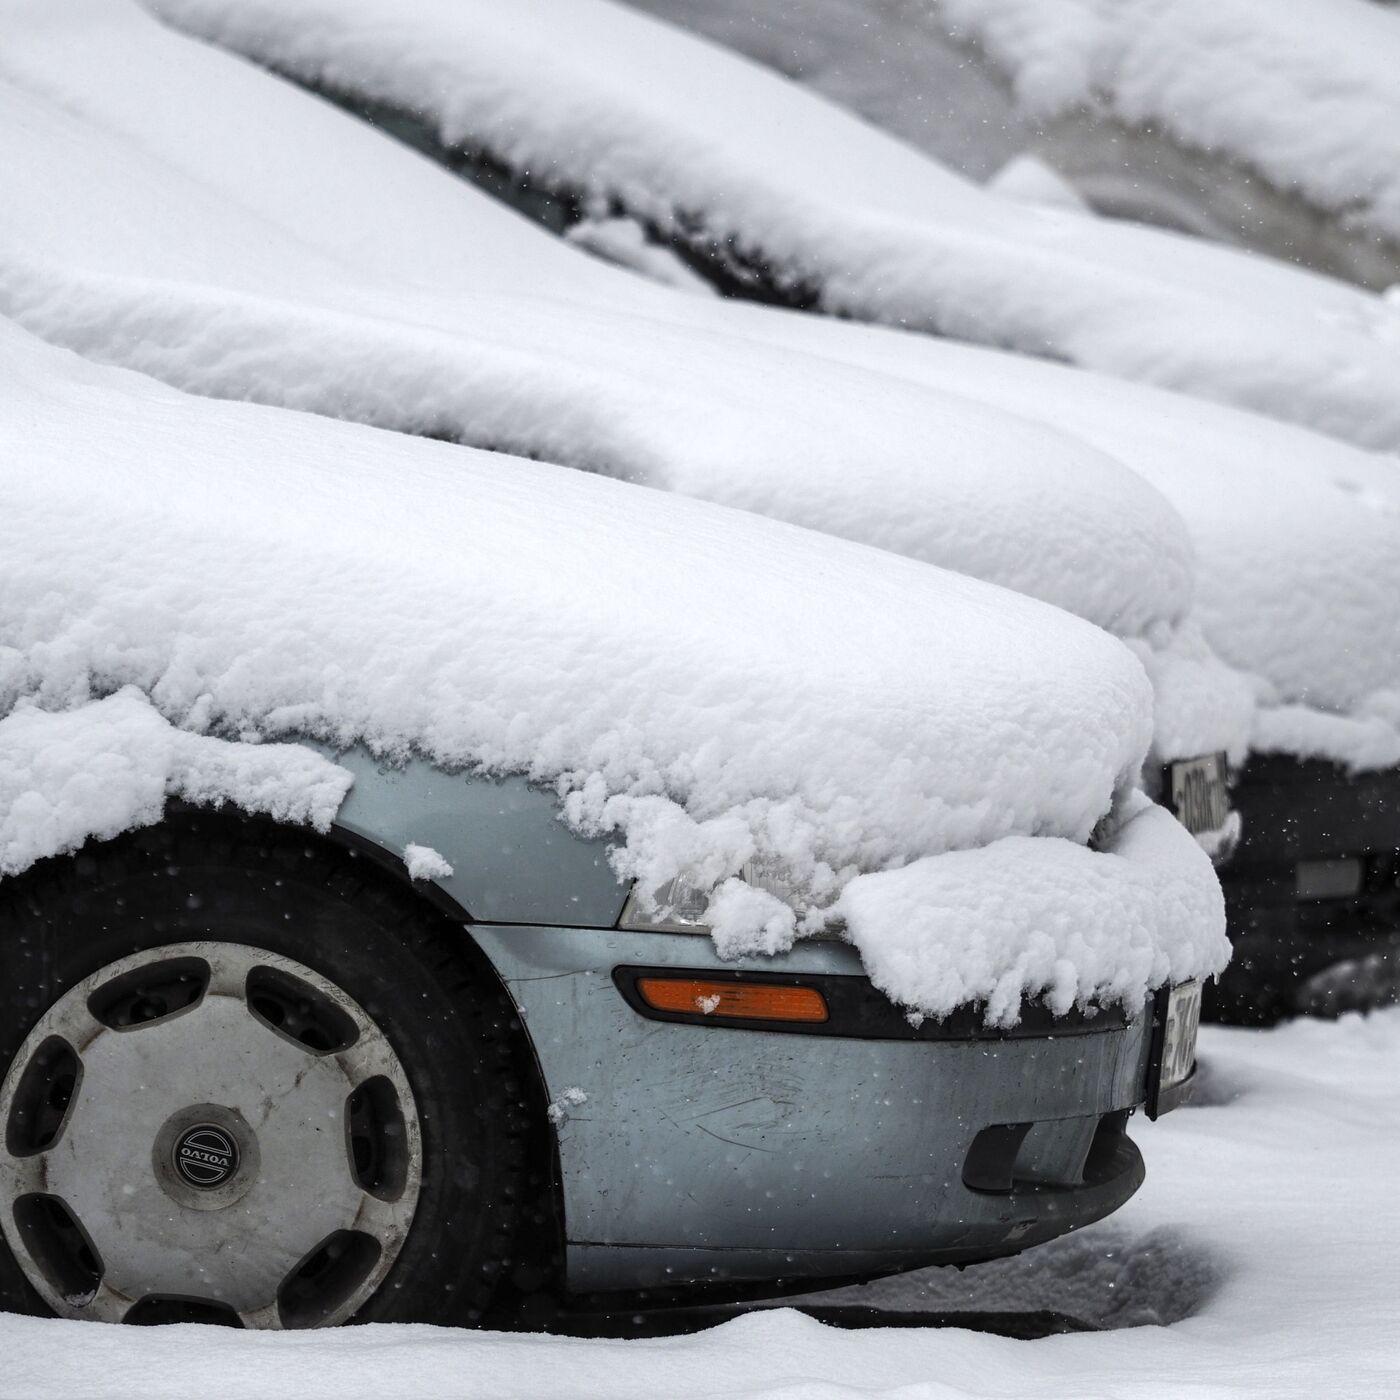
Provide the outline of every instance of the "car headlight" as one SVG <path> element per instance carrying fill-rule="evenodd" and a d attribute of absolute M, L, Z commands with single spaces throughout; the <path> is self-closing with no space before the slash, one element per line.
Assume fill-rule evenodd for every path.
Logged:
<path fill-rule="evenodd" d="M 620 928 L 631 931 L 656 931 L 706 934 L 711 931 L 704 917 L 716 886 L 697 882 L 682 876 L 663 883 L 652 891 L 650 899 L 645 898 L 641 887 L 635 883 L 624 906 L 619 923 Z M 786 903 L 793 904 L 792 889 L 779 862 L 752 860 L 745 863 L 738 877 L 750 885 L 766 891 Z"/>

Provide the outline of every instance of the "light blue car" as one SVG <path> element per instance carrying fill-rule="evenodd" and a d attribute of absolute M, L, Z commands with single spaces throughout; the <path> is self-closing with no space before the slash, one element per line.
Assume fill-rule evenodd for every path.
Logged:
<path fill-rule="evenodd" d="M 973 1009 L 915 1028 L 866 978 L 854 949 L 838 941 L 805 941 L 784 956 L 723 961 L 693 926 L 649 923 L 611 869 L 604 844 L 575 837 L 558 820 L 555 799 L 524 782 L 449 775 L 421 760 L 386 768 L 359 750 L 338 756 L 356 781 L 328 838 L 241 815 L 192 809 L 0 884 L 4 949 L 0 1185 L 8 1250 L 0 1250 L 0 1298 L 9 1309 L 118 1321 L 194 1320 L 298 1328 L 355 1319 L 544 1320 L 569 1295 L 843 1279 L 1014 1253 L 1109 1214 L 1141 1185 L 1145 1165 L 1126 1128 L 1138 1109 L 1153 1117 L 1181 1100 L 1193 1073 L 1197 984 L 1160 994 L 1136 1014 L 1052 1019 L 1032 1008 L 1012 1032 L 989 1032 Z M 413 842 L 442 876 L 413 881 L 401 853 Z"/>

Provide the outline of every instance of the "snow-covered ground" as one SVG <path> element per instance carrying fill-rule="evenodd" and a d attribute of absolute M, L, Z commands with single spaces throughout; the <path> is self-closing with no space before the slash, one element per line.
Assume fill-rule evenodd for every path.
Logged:
<path fill-rule="evenodd" d="M 694 1336 L 642 1341 L 595 1341 L 387 1326 L 301 1334 L 247 1333 L 185 1326 L 152 1330 L 0 1317 L 5 1400 L 187 1400 L 192 1394 L 251 1400 L 293 1394 L 300 1400 L 447 1400 L 653 1400 L 658 1395 L 736 1400 L 957 1400 L 1028 1396 L 1068 1400 L 1090 1395 L 1136 1400 L 1308 1400 L 1334 1394 L 1366 1400 L 1400 1393 L 1395 1301 L 1400 1292 L 1400 1215 L 1394 1210 L 1393 1165 L 1400 1146 L 1400 1014 L 1399 1010 L 1333 1023 L 1298 1023 L 1270 1032 L 1202 1030 L 1203 1103 L 1167 1116 L 1144 1139 L 1149 1175 L 1141 1192 L 1111 1220 L 1016 1259 L 965 1270 L 926 1272 L 835 1295 L 903 1310 L 1042 1309 L 1064 1312 L 1112 1330 L 1021 1342 L 959 1330 L 835 1331 L 788 1310 L 747 1317 Z"/>
<path fill-rule="evenodd" d="M 1066 211 L 1030 207 L 986 193 L 912 149 L 750 62 L 606 0 L 411 0 L 153 0 L 153 9 L 185 27 L 308 80 L 419 114 L 436 123 L 444 142 L 483 150 L 512 169 L 632 215 L 699 252 L 762 268 L 775 285 L 808 296 L 826 311 L 1044 355 L 1271 413 L 1373 447 L 1400 447 L 1400 310 L 1379 297 L 1287 265 L 1192 239 Z"/>

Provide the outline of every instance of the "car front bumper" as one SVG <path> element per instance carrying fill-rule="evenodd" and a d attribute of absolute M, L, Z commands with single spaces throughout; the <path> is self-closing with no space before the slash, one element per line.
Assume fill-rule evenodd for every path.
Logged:
<path fill-rule="evenodd" d="M 1144 1102 L 1152 1048 L 1152 1015 L 1111 1016 L 1040 1035 L 872 1038 L 668 1023 L 642 1016 L 621 994 L 613 970 L 625 965 L 861 977 L 859 958 L 843 943 L 802 943 L 784 957 L 722 963 L 708 938 L 684 934 L 477 924 L 471 930 L 517 1000 L 554 1106 L 566 1226 L 568 1287 L 583 1292 L 873 1275 L 940 1262 L 971 1262 L 1021 1250 L 1107 1215 L 1129 1198 L 1144 1178 L 1143 1160 L 1123 1129 L 1130 1111 Z"/>

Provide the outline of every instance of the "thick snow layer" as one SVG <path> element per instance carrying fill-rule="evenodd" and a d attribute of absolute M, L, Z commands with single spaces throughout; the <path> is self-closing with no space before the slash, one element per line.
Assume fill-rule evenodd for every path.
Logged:
<path fill-rule="evenodd" d="M 763 343 L 742 307 L 677 296 L 584 257 L 353 120 L 236 60 L 163 29 L 123 0 L 74 0 L 29 13 L 1 54 L 0 142 L 7 169 L 8 222 L 0 231 L 0 303 L 30 328 L 97 358 L 116 360 L 200 393 L 251 398 L 546 458 L 778 517 L 974 574 L 1055 603 L 1127 637 L 1146 639 L 1143 656 L 1155 678 L 1175 663 L 1177 630 L 1189 628 L 1193 552 L 1180 519 L 1158 493 L 1106 455 L 1064 434 L 894 376 Z M 1177 669 L 1162 709 L 1162 758 L 1246 745 L 1252 703 L 1219 667 Z M 421 259 L 415 241 L 382 212 L 382 185 L 412 200 L 430 230 Z M 132 99 L 130 73 L 167 94 L 159 107 Z M 400 264 L 443 290 L 387 275 L 393 248 Z M 358 263 L 364 227 L 381 241 Z M 342 177 L 351 168 L 365 176 L 353 192 Z M 497 292 L 512 281 L 541 295 Z"/>
<path fill-rule="evenodd" d="M 193 399 L 128 372 L 93 366 L 7 326 L 0 341 L 0 492 L 0 713 L 23 701 L 65 710 L 123 686 L 136 686 L 178 727 L 267 738 L 307 735 L 399 755 L 413 747 L 444 763 L 523 773 L 556 785 L 576 826 L 619 834 L 618 871 L 652 888 L 679 873 L 718 883 L 756 857 L 789 871 L 798 906 L 827 903 L 861 874 L 1017 835 L 1071 860 L 1113 803 L 1123 811 L 1150 735 L 1151 689 L 1132 654 L 1100 630 L 1022 596 L 908 560 L 749 515 L 548 466 L 261 407 Z M 1163 898 L 1155 936 L 1168 963 L 1195 948 L 1200 972 L 1212 970 L 1224 945 L 1223 920 L 1203 919 L 1216 883 L 1183 853 L 1180 876 L 1202 886 L 1196 909 Z M 772 898 L 732 902 L 715 935 L 728 951 L 774 947 Z M 1122 901 L 1125 959 L 1138 892 L 1133 862 L 1087 857 Z M 1085 983 L 1110 984 L 1101 960 L 1085 967 Z"/>
<path fill-rule="evenodd" d="M 160 821 L 168 797 L 215 805 L 226 802 L 288 822 L 307 823 L 325 831 L 353 781 L 349 772 L 300 745 L 233 742 L 171 726 L 139 690 L 129 687 L 107 697 L 54 712 L 24 702 L 0 719 L 0 876 L 14 874 L 46 857 L 74 851 L 90 838 L 107 839 L 127 829 Z M 7 647 L 0 644 L 0 678 L 14 661 Z"/>
<path fill-rule="evenodd" d="M 1057 1014 L 1088 1004 L 1140 1005 L 1150 988 L 1185 979 L 1195 969 L 1223 970 L 1230 950 L 1213 932 L 1225 922 L 1222 896 L 1203 876 L 1211 860 L 1175 820 L 1139 794 L 1137 806 L 1101 853 L 1068 843 L 1013 836 L 981 848 L 927 857 L 896 870 L 864 876 L 846 887 L 836 906 L 873 982 L 896 1000 L 938 1017 L 970 1002 L 984 1003 L 989 1023 L 1015 1022 L 1025 996 L 1039 997 Z M 1158 934 L 1163 907 L 1176 909 L 1180 928 L 1201 930 L 1201 937 L 1165 948 Z"/>
<path fill-rule="evenodd" d="M 181 110 L 168 99 L 129 140 L 110 133 L 109 81 L 92 72 L 79 38 L 38 23 L 0 51 L 0 76 L 23 69 L 34 90 L 61 87 L 64 104 L 102 112 L 103 123 L 83 121 L 23 87 L 0 85 L 0 146 L 7 172 L 7 221 L 0 229 L 0 296 L 9 312 L 42 334 L 201 392 L 259 399 L 536 455 L 768 514 L 940 563 L 1036 595 L 1128 636 L 1184 616 L 1191 596 L 1191 547 L 1180 522 L 1158 494 L 1112 460 L 1068 436 L 902 380 L 775 350 L 715 323 L 669 325 L 649 309 L 658 292 L 506 218 L 582 273 L 640 289 L 637 312 L 565 303 L 543 261 L 549 296 L 487 295 L 498 274 L 476 280 L 459 246 L 452 298 L 346 267 L 339 241 L 324 255 L 306 241 L 316 223 L 290 202 L 277 225 L 259 172 L 202 145 L 190 170 L 172 164 L 193 130 L 242 151 L 236 105 L 261 98 L 221 86 L 229 70 L 334 121 L 355 158 L 359 141 L 430 176 L 419 214 L 446 207 L 463 237 L 489 200 L 316 100 L 161 28 L 121 0 L 69 7 L 108 20 L 93 32 L 162 75 L 189 60 L 209 66 L 201 91 Z M 284 164 L 294 150 L 313 185 L 329 144 L 319 128 L 290 122 L 276 144 Z M 336 219 L 354 224 L 348 209 L 382 202 L 370 185 Z M 522 290 L 540 282 L 521 270 Z"/>
<path fill-rule="evenodd" d="M 1212 1103 L 1176 1111 L 1152 1126 L 1147 1183 L 1114 1218 L 1006 1261 L 960 1270 L 933 1270 L 845 1291 L 838 1299 L 910 1312 L 1059 1311 L 1109 1328 L 1028 1342 L 952 1328 L 840 1331 L 781 1308 L 690 1336 L 639 1341 L 593 1340 L 382 1325 L 312 1333 L 255 1333 L 200 1327 L 125 1328 L 12 1316 L 0 1318 L 7 1396 L 20 1400 L 89 1396 L 110 1400 L 187 1400 L 192 1394 L 258 1400 L 287 1392 L 290 1375 L 299 1400 L 560 1400 L 653 1400 L 657 1395 L 734 1400 L 985 1400 L 988 1396 L 1075 1400 L 1088 1395 L 1150 1400 L 1305 1400 L 1342 1391 L 1358 1400 L 1379 1400 L 1400 1391 L 1400 1362 L 1394 1343 L 1394 1302 L 1400 1290 L 1400 1214 L 1394 1206 L 1393 1165 L 1400 1147 L 1400 1010 L 1333 1023 L 1301 1022 L 1267 1033 L 1203 1028 L 1200 1045 Z"/>
<path fill-rule="evenodd" d="M 1228 155 L 1256 169 L 1280 189 L 1300 191 L 1310 202 L 1355 226 L 1400 239 L 1400 25 L 1376 5 L 1320 0 L 1057 0 L 936 0 L 936 24 L 979 45 L 1009 74 L 1018 101 L 1031 120 L 1084 106 L 1099 106 L 1128 125 L 1160 127 L 1187 146 Z"/>
<path fill-rule="evenodd" d="M 752 312 L 746 328 L 777 342 L 959 394 L 1059 427 L 1111 454 L 1161 491 L 1187 523 L 1197 554 L 1196 615 L 1210 650 L 1195 650 L 1190 625 L 1154 650 L 1137 646 L 1157 689 L 1157 744 L 1161 751 L 1183 753 L 1179 737 L 1250 720 L 1237 680 L 1222 668 L 1217 657 L 1255 679 L 1256 699 L 1264 707 L 1254 725 L 1255 748 L 1335 758 L 1352 766 L 1389 766 L 1400 753 L 1400 475 L 1394 460 L 1307 430 L 1235 409 L 1024 357 L 798 316 Z M 1202 702 L 1223 707 L 1213 720 L 1197 711 Z"/>
<path fill-rule="evenodd" d="M 1295 268 L 1171 234 L 1008 201 L 980 190 L 894 139 L 746 60 L 603 0 L 268 0 L 151 0 L 156 11 L 180 25 L 298 75 L 435 118 L 445 142 L 470 144 L 542 182 L 581 191 L 700 246 L 724 246 L 791 286 L 809 288 L 827 311 L 1028 351 L 1246 406 L 1375 447 L 1400 447 L 1400 319 L 1379 297 Z"/>

